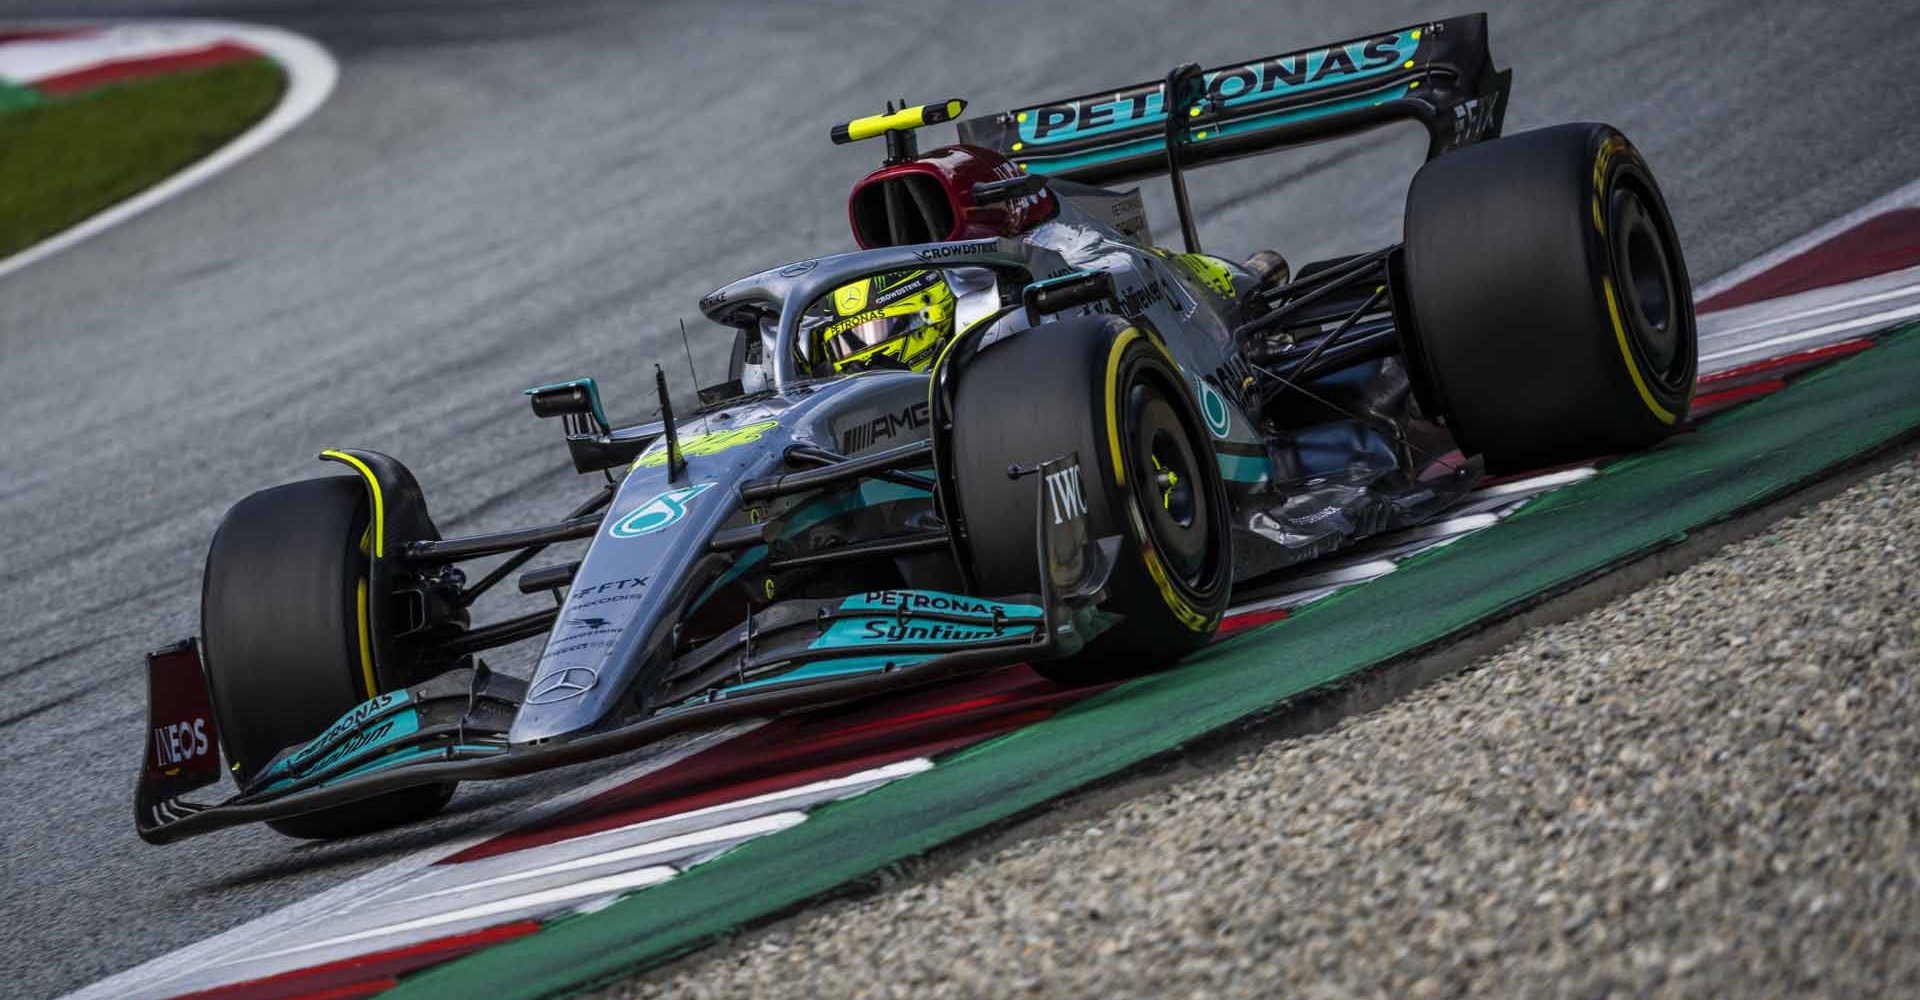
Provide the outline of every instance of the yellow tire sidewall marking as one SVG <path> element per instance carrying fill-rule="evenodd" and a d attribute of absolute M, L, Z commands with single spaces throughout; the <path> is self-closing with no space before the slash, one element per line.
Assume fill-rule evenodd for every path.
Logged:
<path fill-rule="evenodd" d="M 1673 425 L 1679 415 L 1662 405 L 1655 399 L 1632 351 L 1621 315 L 1615 286 L 1610 275 L 1602 275 L 1602 284 L 1609 317 L 1624 364 L 1632 382 L 1643 403 L 1654 416 L 1664 424 Z M 1597 231 L 1605 240 L 1606 230 L 1601 203 L 1610 166 L 1615 156 L 1620 155 L 1623 159 L 1636 158 L 1632 149 L 1623 136 L 1616 133 L 1604 140 L 1597 151 L 1593 169 L 1593 220 Z M 1612 261 L 1611 249 L 1603 247 L 1607 260 Z"/>
<path fill-rule="evenodd" d="M 1654 398 L 1632 352 L 1622 321 L 1611 276 L 1603 276 L 1602 283 L 1610 320 L 1616 336 L 1616 341 L 1629 375 L 1641 399 L 1653 415 L 1663 423 L 1671 425 L 1677 421 L 1677 414 L 1663 406 Z"/>
<path fill-rule="evenodd" d="M 329 457 L 350 465 L 360 473 L 368 485 L 373 502 L 374 554 L 375 558 L 384 558 L 384 503 L 380 484 L 369 468 L 361 461 L 353 456 L 337 450 L 330 449 L 322 453 L 323 457 Z"/>
<path fill-rule="evenodd" d="M 1127 346 L 1142 335 L 1136 328 L 1128 327 L 1117 336 L 1110 347 L 1106 370 L 1106 388 L 1105 397 L 1107 432 L 1116 485 L 1125 486 L 1126 480 L 1117 409 L 1117 381 L 1121 359 Z"/>
<path fill-rule="evenodd" d="M 356 606 L 358 645 L 362 674 L 367 698 L 371 699 L 379 694 L 375 676 L 370 634 L 369 589 L 367 578 L 363 575 L 358 579 Z"/>
<path fill-rule="evenodd" d="M 363 555 L 368 551 L 369 534 L 373 556 L 377 559 L 384 556 L 384 498 L 379 482 L 365 463 L 350 454 L 334 449 L 322 451 L 322 457 L 331 458 L 349 465 L 357 471 L 367 484 L 372 498 L 373 518 L 358 544 Z M 358 646 L 362 677 L 368 699 L 379 694 L 374 668 L 370 630 L 369 590 L 368 577 L 364 572 L 358 579 L 356 590 L 356 613 Z"/>
<path fill-rule="evenodd" d="M 1181 623 L 1192 631 L 1201 632 L 1207 631 L 1213 620 L 1198 611 L 1175 590 L 1171 580 L 1155 551 L 1143 545 L 1141 549 L 1143 563 L 1169 609 Z"/>
<path fill-rule="evenodd" d="M 1214 620 L 1193 607 L 1175 588 L 1169 574 L 1149 542 L 1144 523 L 1135 503 L 1129 502 L 1128 515 L 1133 520 L 1142 562 L 1165 604 L 1180 623 L 1192 631 L 1206 632 Z M 1117 336 L 1110 347 L 1107 365 L 1105 398 L 1108 435 L 1116 484 L 1124 488 L 1126 480 L 1118 414 L 1118 378 L 1120 361 L 1128 345 L 1143 336 L 1137 328 L 1129 327 Z M 1148 342 L 1166 356 L 1166 350 L 1149 337 Z"/>

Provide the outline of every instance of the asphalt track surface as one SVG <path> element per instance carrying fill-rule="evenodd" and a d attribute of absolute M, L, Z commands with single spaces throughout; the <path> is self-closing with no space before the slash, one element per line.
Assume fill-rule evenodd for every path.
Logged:
<path fill-rule="evenodd" d="M 391 856 L 576 783 L 592 768 L 468 790 L 437 823 L 341 845 L 304 847 L 259 828 L 149 849 L 132 834 L 130 792 L 143 732 L 142 650 L 195 630 L 200 559 L 219 514 L 245 491 L 328 470 L 311 459 L 328 444 L 367 446 L 400 456 L 418 472 L 444 529 L 477 532 L 556 516 L 582 494 L 552 427 L 531 419 L 517 390 L 555 377 L 596 374 L 617 419 L 646 417 L 652 360 L 684 370 L 675 322 L 712 286 L 771 264 L 850 248 L 843 195 L 878 150 L 830 146 L 825 128 L 895 97 L 967 96 L 979 112 L 1146 79 L 1187 58 L 1215 64 L 1457 12 L 1421 4 L 1271 5 L 1015 5 L 318 3 L 86 4 L 85 15 L 208 16 L 281 25 L 320 40 L 342 64 L 337 93 L 307 124 L 231 172 L 116 230 L 0 282 L 0 650 L 0 839 L 11 920 L 0 945 L 6 995 L 55 995 L 334 884 Z M 1920 28 L 1898 4 L 1494 4 L 1493 53 L 1516 74 L 1509 132 L 1575 118 L 1612 121 L 1636 140 L 1665 185 L 1698 282 L 1906 182 L 1920 156 L 1920 116 L 1905 71 Z M 1399 203 L 1423 142 L 1412 130 L 1202 171 L 1192 181 L 1209 249 L 1235 253 L 1272 245 L 1299 262 L 1397 239 Z M 73 14 L 73 6 L 0 5 L 3 16 Z M 702 371 L 719 372 L 722 342 L 694 344 Z M 1175 227 L 1160 198 L 1149 213 L 1164 239 Z"/>

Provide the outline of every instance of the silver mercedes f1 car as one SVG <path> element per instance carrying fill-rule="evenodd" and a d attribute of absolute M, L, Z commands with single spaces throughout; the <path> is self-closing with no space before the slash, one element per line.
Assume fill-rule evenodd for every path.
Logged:
<path fill-rule="evenodd" d="M 150 653 L 150 734 L 135 806 L 139 835 L 155 844 L 254 820 L 301 838 L 347 836 L 431 815 L 462 781 L 521 774 L 629 751 L 691 727 L 836 703 L 1023 662 L 1067 685 L 1166 668 L 1210 640 L 1237 585 L 1443 512 L 1482 476 L 1652 447 L 1688 412 L 1697 358 L 1689 279 L 1661 191 L 1635 147 L 1608 125 L 1576 124 L 1501 136 L 1511 77 L 1491 64 L 1483 15 L 1443 20 L 1210 70 L 1187 64 L 1154 81 L 964 120 L 959 99 L 894 109 L 832 128 L 835 142 L 884 141 L 885 162 L 854 185 L 848 210 L 858 250 L 773 266 L 702 297 L 698 308 L 733 341 L 728 377 L 678 414 L 658 369 L 659 419 L 616 428 L 588 377 L 528 390 L 535 415 L 561 420 L 574 466 L 607 479 L 555 523 L 468 537 L 443 537 L 414 476 L 394 457 L 343 447 L 321 453 L 344 473 L 268 488 L 236 503 L 211 540 L 198 635 Z M 1295 268 L 1271 249 L 1237 259 L 1203 251 L 1185 189 L 1194 168 L 1411 119 L 1429 135 L 1429 157 L 1409 185 L 1402 243 Z M 1182 248 L 1157 245 L 1129 181 L 1164 175 L 1172 185 Z M 508 579 L 546 605 L 498 622 L 471 621 L 474 599 Z M 536 638 L 545 646 L 526 678 L 490 669 L 483 653 Z M 921 152 L 918 129 L 954 121 L 959 142 Z M 217 805 L 185 797 L 228 774 L 239 788 Z M 580 558 L 531 566 L 551 545 L 583 540 Z"/>

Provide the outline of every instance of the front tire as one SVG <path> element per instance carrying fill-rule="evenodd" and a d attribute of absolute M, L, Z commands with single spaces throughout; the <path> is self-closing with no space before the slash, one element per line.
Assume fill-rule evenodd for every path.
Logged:
<path fill-rule="evenodd" d="M 326 477 L 259 491 L 236 504 L 223 520 L 209 549 L 202 594 L 202 647 L 220 739 L 242 785 L 282 750 L 319 734 L 339 717 L 378 692 L 373 668 L 366 602 L 367 559 L 360 549 L 368 524 L 366 489 L 356 477 Z M 270 821 L 269 826 L 288 836 L 317 840 L 356 835 L 428 817 L 445 805 L 456 786 L 447 783 L 400 790 L 308 814 Z"/>
<path fill-rule="evenodd" d="M 1490 471 L 1520 471 L 1647 448 L 1674 432 L 1690 407 L 1697 365 L 1697 338 L 1689 278 L 1666 204 L 1648 166 L 1621 132 L 1602 124 L 1570 124 L 1504 137 L 1446 154 L 1422 166 L 1409 189 L 1405 221 L 1405 270 L 1416 370 L 1463 450 L 1484 455 Z"/>
<path fill-rule="evenodd" d="M 986 348 L 960 371 L 954 398 L 951 459 L 975 582 L 983 594 L 1039 593 L 1039 562 L 1034 548 L 1037 486 L 1029 479 L 1009 480 L 1007 468 L 1077 454 L 1090 537 L 1119 535 L 1123 542 L 1103 607 L 1124 617 L 1072 657 L 1032 665 L 1043 676 L 1068 684 L 1098 683 L 1166 667 L 1210 640 L 1228 604 L 1232 564 L 1228 499 L 1209 440 L 1177 366 L 1145 331 L 1115 320 L 1091 317 L 1048 324 Z"/>

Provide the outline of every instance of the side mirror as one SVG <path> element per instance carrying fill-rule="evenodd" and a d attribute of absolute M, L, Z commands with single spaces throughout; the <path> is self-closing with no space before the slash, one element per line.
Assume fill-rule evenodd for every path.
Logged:
<path fill-rule="evenodd" d="M 523 390 L 530 399 L 534 415 L 539 418 L 562 417 L 566 419 L 566 431 L 569 436 L 594 433 L 605 434 L 610 430 L 594 380 L 590 376 Z"/>
<path fill-rule="evenodd" d="M 1021 292 L 1029 323 L 1037 323 L 1040 316 L 1054 314 L 1070 308 L 1109 300 L 1115 297 L 1116 293 L 1112 275 L 1105 271 L 1079 271 L 1029 284 Z"/>

